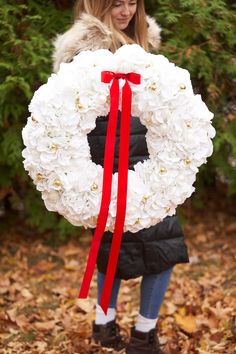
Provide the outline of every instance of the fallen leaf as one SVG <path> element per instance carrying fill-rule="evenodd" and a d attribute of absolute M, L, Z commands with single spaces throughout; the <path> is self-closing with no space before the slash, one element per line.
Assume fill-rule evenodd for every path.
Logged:
<path fill-rule="evenodd" d="M 229 307 L 223 307 L 221 301 L 219 301 L 217 302 L 215 307 L 209 307 L 209 310 L 217 317 L 222 319 L 223 318 L 229 313 L 232 313 L 233 312 L 233 308 Z"/>
<path fill-rule="evenodd" d="M 16 316 L 15 321 L 16 324 L 22 329 L 27 329 L 29 326 L 28 318 L 23 314 L 22 314 L 18 316 Z"/>
<path fill-rule="evenodd" d="M 200 263 L 200 259 L 199 256 L 195 255 L 196 256 L 190 256 L 189 259 L 190 264 L 199 264 Z"/>
<path fill-rule="evenodd" d="M 55 326 L 56 321 L 52 320 L 54 321 L 41 322 L 37 322 L 33 325 L 39 330 L 46 331 L 51 331 Z"/>
<path fill-rule="evenodd" d="M 17 310 L 16 308 L 12 308 L 12 309 L 6 311 L 8 315 L 10 320 L 13 322 L 17 321 L 16 320 Z"/>
<path fill-rule="evenodd" d="M 69 247 L 63 252 L 66 257 L 75 256 L 77 255 L 77 257 L 79 253 L 79 249 L 74 247 L 71 248 Z"/>
<path fill-rule="evenodd" d="M 42 272 L 46 272 L 51 270 L 56 267 L 56 264 L 52 262 L 49 262 L 45 260 L 41 260 L 41 261 L 37 263 L 34 267 L 34 269 L 36 269 L 38 271 Z"/>
<path fill-rule="evenodd" d="M 236 316 L 232 316 L 234 317 L 230 320 L 230 328 L 232 333 L 235 338 L 236 338 Z"/>
<path fill-rule="evenodd" d="M 22 296 L 27 299 L 32 299 L 34 297 L 32 293 L 27 289 L 25 288 L 26 289 L 22 289 L 21 292 Z"/>
<path fill-rule="evenodd" d="M 34 344 L 35 348 L 40 352 L 38 353 L 45 353 L 45 350 L 47 347 L 48 346 L 46 342 L 38 341 L 37 340 Z"/>
<path fill-rule="evenodd" d="M 216 343 L 220 343 L 220 342 L 224 336 L 224 333 L 222 332 L 217 332 L 215 333 L 210 336 L 210 340 L 216 342 Z"/>
<path fill-rule="evenodd" d="M 9 290 L 9 288 L 7 287 L 1 287 L 0 290 L 0 295 L 2 295 L 6 294 Z"/>
<path fill-rule="evenodd" d="M 178 309 L 176 305 L 172 302 L 171 301 L 167 301 L 165 305 L 164 307 L 163 305 L 163 309 L 161 313 L 171 315 L 175 313 L 176 311 L 177 313 L 177 309 Z"/>
<path fill-rule="evenodd" d="M 52 289 L 52 292 L 55 294 L 63 295 L 65 297 L 69 296 L 68 295 L 68 288 L 64 287 L 56 287 Z"/>
<path fill-rule="evenodd" d="M 205 243 L 207 240 L 206 234 L 198 234 L 196 237 L 197 242 Z"/>
<path fill-rule="evenodd" d="M 87 313 L 91 312 L 91 310 L 92 312 L 95 306 L 94 301 L 92 301 L 89 299 L 77 299 L 76 302 L 76 306 L 81 310 Z"/>
<path fill-rule="evenodd" d="M 31 234 L 26 232 L 19 234 L 17 225 L 0 234 L 1 241 L 0 260 L 0 354 L 2 349 L 8 354 L 65 354 L 106 353 L 99 345 L 92 342 L 91 337 L 92 322 L 96 317 L 95 306 L 97 302 L 97 281 L 95 273 L 90 285 L 90 296 L 86 299 L 78 299 L 79 285 L 83 276 L 91 241 L 89 237 L 80 242 L 80 238 L 66 241 L 60 246 L 49 244 L 32 229 Z M 236 240 L 232 235 L 235 228 L 235 205 L 220 210 L 220 205 L 225 205 L 223 200 L 217 197 L 214 190 L 214 197 L 212 201 L 207 194 L 207 208 L 201 211 L 188 206 L 185 210 L 187 223 L 183 225 L 186 232 L 186 241 L 191 255 L 189 264 L 180 264 L 174 268 L 172 276 L 158 320 L 158 330 L 163 351 L 167 354 L 211 354 L 236 354 L 235 342 L 236 334 L 235 269 Z M 121 327 L 122 336 L 129 337 L 131 327 L 135 324 L 140 308 L 140 286 L 142 277 L 121 282 L 117 306 L 117 320 Z M 52 236 L 48 231 L 47 238 Z"/>
<path fill-rule="evenodd" d="M 188 333 L 193 333 L 197 331 L 196 317 L 192 315 L 185 316 L 181 316 L 181 315 L 177 313 L 178 314 L 174 314 L 175 319 L 177 323 L 180 327 L 182 329 Z"/>
<path fill-rule="evenodd" d="M 62 323 L 65 330 L 69 330 L 71 328 L 72 324 L 72 320 L 71 316 L 70 316 L 66 314 L 65 314 L 61 320 Z"/>
<path fill-rule="evenodd" d="M 65 266 L 63 267 L 67 270 L 72 270 L 72 271 L 76 270 L 80 270 L 81 268 L 81 266 L 78 261 L 72 259 L 72 260 L 66 262 Z"/>

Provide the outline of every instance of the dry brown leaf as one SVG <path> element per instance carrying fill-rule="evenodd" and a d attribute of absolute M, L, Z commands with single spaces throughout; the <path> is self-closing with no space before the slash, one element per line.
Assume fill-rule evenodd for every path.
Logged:
<path fill-rule="evenodd" d="M 90 299 L 77 299 L 75 304 L 76 304 L 77 307 L 81 310 L 87 313 L 92 312 L 95 306 L 94 301 L 93 301 Z"/>
<path fill-rule="evenodd" d="M 52 292 L 55 294 L 63 295 L 65 297 L 69 296 L 68 295 L 68 288 L 64 287 L 56 287 L 52 289 Z"/>
<path fill-rule="evenodd" d="M 11 284 L 9 278 L 5 277 L 1 277 L 3 278 L 0 278 L 0 289 L 3 287 L 9 287 Z"/>
<path fill-rule="evenodd" d="M 72 260 L 66 262 L 65 266 L 63 267 L 67 270 L 71 270 L 73 271 L 80 270 L 81 266 L 78 261 L 72 259 Z"/>
<path fill-rule="evenodd" d="M 72 354 L 105 353 L 99 346 L 91 342 L 91 325 L 95 317 L 95 306 L 97 302 L 97 292 L 96 273 L 92 280 L 89 299 L 76 299 L 84 271 L 85 267 L 92 237 L 82 240 L 76 238 L 58 248 L 46 245 L 39 236 L 25 233 L 20 236 L 14 229 L 7 232 L 5 236 L 0 235 L 1 243 L 0 270 L 2 270 L 0 280 L 0 317 L 0 354 L 3 341 L 6 345 L 5 354 Z M 235 345 L 235 319 L 236 312 L 235 291 L 235 265 L 236 241 L 232 234 L 235 229 L 235 205 L 231 212 L 231 216 L 226 214 L 227 207 L 222 211 L 214 210 L 214 204 L 218 206 L 223 201 L 216 198 L 213 202 L 207 199 L 208 208 L 203 212 L 187 208 L 186 220 L 192 221 L 185 224 L 186 241 L 189 247 L 191 264 L 181 264 L 175 267 L 158 321 L 158 328 L 164 354 L 214 354 L 236 354 Z M 140 304 L 140 284 L 142 277 L 121 282 L 117 306 L 117 319 L 126 337 L 130 334 L 130 328 L 135 324 Z M 28 263 L 29 258 L 33 261 Z M 51 237 L 49 232 L 47 238 Z"/>
<path fill-rule="evenodd" d="M 4 295 L 5 294 L 9 291 L 9 287 L 1 287 L 0 290 L 0 295 Z"/>
<path fill-rule="evenodd" d="M 200 233 L 202 234 L 198 234 L 196 237 L 197 242 L 200 242 L 205 243 L 207 240 L 207 238 L 206 234 Z"/>
<path fill-rule="evenodd" d="M 194 256 L 190 256 L 189 259 L 190 264 L 199 264 L 201 260 L 199 256 L 197 255 L 192 255 Z"/>
<path fill-rule="evenodd" d="M 177 323 L 180 327 L 182 329 L 188 333 L 193 333 L 197 331 L 196 317 L 192 315 L 185 316 L 181 316 L 181 315 L 177 313 L 178 314 L 174 314 L 175 319 Z"/>
<path fill-rule="evenodd" d="M 21 293 L 24 298 L 28 299 L 32 299 L 34 297 L 33 294 L 27 289 L 25 288 L 21 290 Z"/>
<path fill-rule="evenodd" d="M 178 311 L 176 310 L 178 309 L 176 305 L 172 302 L 170 301 L 166 301 L 165 306 L 162 307 L 162 309 L 161 314 L 166 315 L 164 314 L 171 315 L 173 314 Z"/>
<path fill-rule="evenodd" d="M 16 316 L 15 321 L 16 324 L 22 329 L 27 329 L 29 326 L 28 318 L 23 314 L 22 314 L 18 316 Z"/>
<path fill-rule="evenodd" d="M 173 303 L 176 305 L 184 305 L 186 301 L 185 297 L 184 296 L 183 291 L 180 289 L 176 289 L 172 296 Z"/>
<path fill-rule="evenodd" d="M 130 292 L 130 287 L 129 287 L 125 285 L 125 286 L 122 287 L 122 293 L 124 294 L 128 294 L 129 296 Z"/>
<path fill-rule="evenodd" d="M 71 248 L 72 247 L 67 247 L 67 248 L 63 253 L 66 257 L 75 256 L 77 255 L 78 257 L 79 252 L 78 248 L 73 247 Z"/>
<path fill-rule="evenodd" d="M 44 260 L 42 260 L 36 264 L 33 268 L 41 272 L 44 272 L 52 270 L 54 267 L 55 269 L 56 264 L 55 263 Z"/>
<path fill-rule="evenodd" d="M 233 312 L 233 308 L 231 307 L 223 307 L 221 301 L 217 301 L 216 306 L 214 307 L 209 307 L 209 310 L 217 317 L 221 319 L 224 319 L 227 314 L 232 314 Z"/>
<path fill-rule="evenodd" d="M 212 330 L 218 328 L 219 324 L 219 318 L 217 318 L 217 317 L 213 315 L 209 317 L 207 321 L 208 323 L 208 327 Z"/>
<path fill-rule="evenodd" d="M 213 333 L 210 337 L 210 340 L 216 342 L 216 343 L 220 343 L 223 337 L 224 337 L 224 333 L 222 332 L 217 332 Z"/>
<path fill-rule="evenodd" d="M 55 326 L 56 321 L 52 320 L 53 321 L 41 322 L 37 322 L 33 325 L 39 330 L 46 331 L 51 331 Z"/>
<path fill-rule="evenodd" d="M 13 322 L 17 321 L 16 320 L 17 312 L 17 308 L 13 308 L 11 309 L 6 311 L 7 315 L 8 313 L 9 319 Z"/>
<path fill-rule="evenodd" d="M 223 118 L 227 121 L 236 121 L 236 114 L 230 113 L 228 114 Z"/>
<path fill-rule="evenodd" d="M 40 352 L 38 353 L 45 353 L 45 350 L 47 347 L 48 346 L 46 342 L 38 341 L 37 340 L 34 344 L 35 348 Z"/>
<path fill-rule="evenodd" d="M 71 328 L 72 324 L 72 319 L 70 315 L 64 314 L 63 319 L 62 317 L 61 321 L 65 330 L 69 330 Z"/>

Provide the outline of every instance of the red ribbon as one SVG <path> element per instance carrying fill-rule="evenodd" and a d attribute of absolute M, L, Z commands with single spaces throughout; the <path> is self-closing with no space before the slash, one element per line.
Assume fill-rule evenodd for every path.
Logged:
<path fill-rule="evenodd" d="M 114 163 L 114 156 L 119 103 L 119 79 L 124 79 L 125 83 L 122 89 L 122 109 L 120 131 L 120 141 L 118 167 L 118 182 L 117 205 L 115 226 L 105 280 L 100 304 L 105 314 L 107 314 L 113 284 L 118 260 L 124 225 L 126 210 L 127 189 L 128 179 L 129 146 L 130 130 L 130 123 L 132 99 L 132 91 L 129 82 L 139 85 L 141 81 L 141 75 L 134 73 L 125 74 L 106 71 L 101 72 L 101 81 L 105 83 L 109 83 L 113 80 L 110 90 L 110 111 L 106 138 L 104 158 L 104 168 L 102 194 L 101 204 L 95 232 L 91 246 L 86 268 L 78 298 L 86 298 L 88 294 L 89 288 L 93 274 L 100 245 L 105 229 L 107 220 L 111 196 L 113 167 Z"/>

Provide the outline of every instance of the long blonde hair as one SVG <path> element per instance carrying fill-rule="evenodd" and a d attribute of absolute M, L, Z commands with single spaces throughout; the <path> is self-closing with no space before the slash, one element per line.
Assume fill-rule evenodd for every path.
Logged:
<path fill-rule="evenodd" d="M 74 8 L 75 19 L 79 19 L 82 13 L 84 12 L 93 16 L 97 18 L 105 24 L 111 30 L 112 34 L 112 45 L 110 49 L 113 52 L 121 46 L 121 45 L 126 44 L 136 43 L 143 47 L 147 51 L 149 50 L 148 46 L 147 33 L 147 26 L 145 9 L 144 4 L 144 0 L 137 0 L 137 10 L 128 27 L 125 31 L 123 31 L 116 29 L 113 24 L 111 14 L 111 10 L 113 6 L 114 0 L 77 0 Z"/>

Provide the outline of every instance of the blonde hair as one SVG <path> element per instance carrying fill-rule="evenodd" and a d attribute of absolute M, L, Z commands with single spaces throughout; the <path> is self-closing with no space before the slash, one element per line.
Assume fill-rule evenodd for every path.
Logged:
<path fill-rule="evenodd" d="M 137 0 L 137 9 L 127 29 L 123 31 L 116 29 L 113 24 L 111 14 L 111 10 L 113 6 L 114 0 L 77 0 L 74 10 L 75 15 L 75 19 L 79 19 L 82 13 L 84 12 L 93 16 L 97 18 L 106 25 L 111 30 L 112 34 L 112 45 L 110 49 L 113 53 L 117 49 L 124 44 L 129 44 L 136 43 L 143 47 L 147 51 L 149 50 L 148 46 L 147 33 L 147 26 L 145 9 L 144 4 L 144 0 Z"/>

